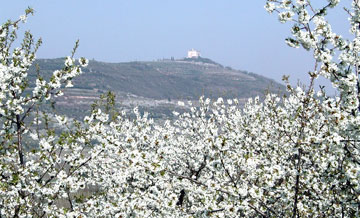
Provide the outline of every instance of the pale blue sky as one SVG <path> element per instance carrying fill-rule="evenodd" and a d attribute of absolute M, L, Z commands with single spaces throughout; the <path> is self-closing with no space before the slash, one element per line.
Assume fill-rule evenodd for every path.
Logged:
<path fill-rule="evenodd" d="M 0 11 L 1 23 L 8 19 L 17 19 L 29 5 L 37 11 L 21 29 L 31 30 L 35 37 L 42 37 L 44 43 L 38 53 L 38 57 L 43 58 L 63 57 L 69 55 L 75 41 L 80 38 L 80 47 L 76 55 L 102 61 L 113 62 L 152 60 L 171 57 L 180 58 L 185 57 L 188 49 L 194 48 L 201 51 L 202 56 L 212 59 L 226 66 L 230 66 L 236 69 L 245 70 L 266 76 L 280 81 L 283 74 L 290 74 L 293 81 L 299 80 L 306 81 L 308 70 L 312 69 L 313 63 L 311 54 L 298 49 L 293 49 L 286 46 L 283 40 L 290 34 L 289 25 L 278 23 L 276 14 L 270 15 L 263 8 L 265 0 L 181 0 L 176 1 L 164 0 L 61 0 L 18 0 L 14 1 L 3 1 Z M 335 24 L 334 28 L 346 34 L 348 25 L 344 11 L 340 9 L 334 12 L 330 17 Z M 315 3 L 326 2 L 326 0 L 316 0 Z M 351 2 L 344 0 L 344 4 Z"/>

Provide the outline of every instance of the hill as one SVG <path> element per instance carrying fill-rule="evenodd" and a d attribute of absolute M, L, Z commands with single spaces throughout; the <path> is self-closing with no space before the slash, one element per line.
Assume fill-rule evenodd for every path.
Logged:
<path fill-rule="evenodd" d="M 78 105 L 89 106 L 100 94 L 110 90 L 115 92 L 119 101 L 123 107 L 128 107 L 139 106 L 145 110 L 154 111 L 153 116 L 159 116 L 168 115 L 174 108 L 178 100 L 190 100 L 197 101 L 201 95 L 212 98 L 236 98 L 245 99 L 259 95 L 262 96 L 266 90 L 273 92 L 277 92 L 285 87 L 268 78 L 244 71 L 235 70 L 221 65 L 209 59 L 203 58 L 195 59 L 166 60 L 143 62 L 108 63 L 96 61 L 90 61 L 88 67 L 83 69 L 84 74 L 74 80 L 74 87 L 66 91 L 64 96 L 58 100 L 58 106 L 78 108 L 84 109 Z M 62 68 L 64 59 L 59 58 L 57 59 L 40 59 L 35 63 L 39 65 L 41 74 L 48 78 L 54 70 Z M 30 75 L 35 75 L 35 66 L 30 70 Z M 75 110 L 70 113 L 78 113 Z"/>

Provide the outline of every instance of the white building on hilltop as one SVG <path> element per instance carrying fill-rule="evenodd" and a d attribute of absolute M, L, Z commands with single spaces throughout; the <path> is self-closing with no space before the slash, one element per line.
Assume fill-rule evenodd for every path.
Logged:
<path fill-rule="evenodd" d="M 187 59 L 188 58 L 196 58 L 200 57 L 200 52 L 196 50 L 192 49 L 188 51 Z"/>

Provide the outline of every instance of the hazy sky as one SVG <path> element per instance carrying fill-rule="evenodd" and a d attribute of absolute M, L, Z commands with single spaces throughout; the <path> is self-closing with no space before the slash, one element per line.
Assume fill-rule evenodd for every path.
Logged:
<path fill-rule="evenodd" d="M 181 0 L 176 1 L 164 0 L 73 0 L 25 0 L 3 1 L 0 10 L 1 23 L 8 19 L 17 19 L 29 5 L 37 11 L 21 29 L 30 30 L 37 37 L 42 37 L 44 42 L 38 53 L 38 58 L 48 58 L 63 57 L 69 55 L 75 41 L 80 38 L 80 47 L 76 55 L 102 61 L 113 62 L 152 60 L 171 57 L 180 58 L 185 57 L 189 49 L 193 48 L 201 51 L 202 56 L 236 69 L 245 70 L 266 76 L 280 81 L 283 74 L 291 75 L 292 81 L 300 80 L 305 82 L 307 77 L 306 72 L 313 67 L 312 55 L 299 49 L 288 48 L 283 40 L 290 35 L 290 25 L 278 23 L 277 14 L 269 15 L 263 8 L 265 0 Z M 348 23 L 344 12 L 340 9 L 335 11 L 330 17 L 335 29 L 347 34 Z M 327 0 L 316 0 L 316 4 Z M 344 4 L 348 4 L 350 0 L 344 0 Z"/>

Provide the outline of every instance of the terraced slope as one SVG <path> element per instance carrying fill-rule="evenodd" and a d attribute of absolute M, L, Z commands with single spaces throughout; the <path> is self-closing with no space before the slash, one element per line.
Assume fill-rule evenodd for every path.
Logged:
<path fill-rule="evenodd" d="M 162 116 L 157 114 L 168 113 L 174 109 L 176 100 L 191 100 L 196 101 L 202 95 L 212 98 L 224 97 L 225 98 L 236 98 L 245 99 L 259 95 L 263 95 L 266 90 L 273 92 L 283 91 L 285 87 L 268 78 L 244 71 L 235 70 L 221 65 L 209 59 L 203 58 L 198 59 L 164 60 L 158 61 L 146 62 L 109 63 L 94 61 L 90 61 L 88 67 L 83 69 L 84 74 L 74 80 L 74 87 L 66 91 L 64 97 L 59 99 L 57 104 L 61 107 L 68 107 L 68 113 L 79 113 L 73 110 L 84 110 L 82 106 L 87 107 L 102 93 L 110 90 L 116 93 L 119 101 L 123 107 L 128 107 L 139 106 L 151 111 L 155 111 L 154 116 Z M 63 59 L 41 59 L 37 61 L 42 75 L 49 77 L 55 69 L 59 69 L 63 67 Z M 29 75 L 35 75 L 35 67 L 34 66 Z"/>

